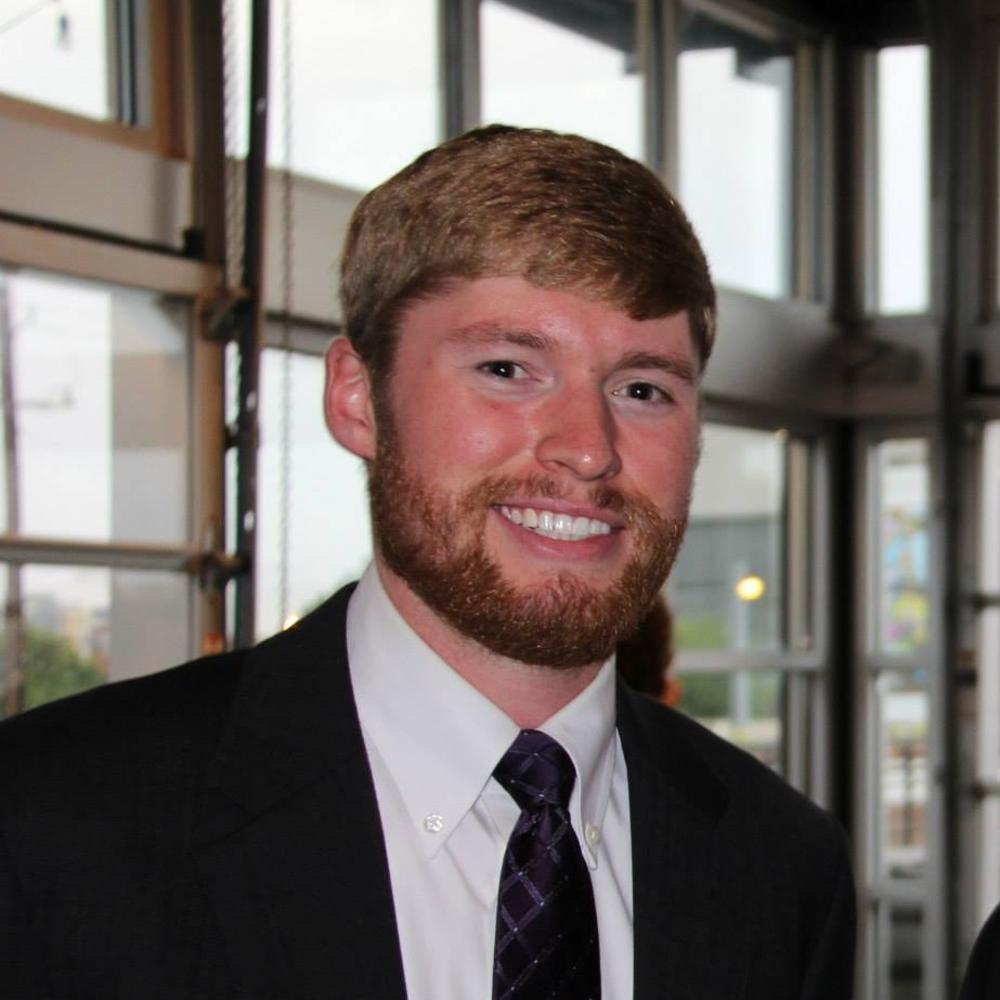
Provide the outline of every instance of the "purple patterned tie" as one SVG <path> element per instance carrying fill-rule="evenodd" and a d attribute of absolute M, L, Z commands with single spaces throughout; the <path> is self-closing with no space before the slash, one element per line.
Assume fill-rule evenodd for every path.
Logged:
<path fill-rule="evenodd" d="M 600 982 L 597 922 L 590 876 L 570 821 L 568 805 L 575 778 L 573 762 L 559 744 L 541 731 L 523 730 L 497 766 L 493 774 L 523 810 L 509 839 L 501 872 L 497 914 L 493 988 L 493 1000 L 600 1000 Z"/>

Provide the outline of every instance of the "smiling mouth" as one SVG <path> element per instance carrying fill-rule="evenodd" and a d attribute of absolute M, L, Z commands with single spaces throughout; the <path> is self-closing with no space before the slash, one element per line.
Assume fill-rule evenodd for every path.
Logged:
<path fill-rule="evenodd" d="M 547 538 L 566 541 L 582 541 L 595 536 L 611 534 L 613 528 L 609 523 L 596 519 L 583 516 L 574 517 L 570 515 L 542 509 L 502 505 L 495 509 L 503 516 L 517 525 L 521 526 Z"/>

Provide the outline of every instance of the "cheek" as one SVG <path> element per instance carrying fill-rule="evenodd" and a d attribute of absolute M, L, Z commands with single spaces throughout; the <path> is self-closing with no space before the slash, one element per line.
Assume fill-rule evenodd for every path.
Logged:
<path fill-rule="evenodd" d="M 400 440 L 409 459 L 432 471 L 441 482 L 449 479 L 452 472 L 468 471 L 490 473 L 525 448 L 526 431 L 523 424 L 502 408 L 489 405 L 453 405 L 447 406 L 402 407 L 398 412 Z"/>
<path fill-rule="evenodd" d="M 648 442 L 645 447 L 636 447 L 629 465 L 632 471 L 630 478 L 635 487 L 663 510 L 673 515 L 680 513 L 685 509 L 690 496 L 697 459 L 697 437 L 692 435 L 683 435 L 672 439 L 665 445 L 662 439 Z"/>

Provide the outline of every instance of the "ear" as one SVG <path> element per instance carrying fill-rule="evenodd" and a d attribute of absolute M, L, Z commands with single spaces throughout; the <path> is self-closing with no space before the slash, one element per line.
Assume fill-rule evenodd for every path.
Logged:
<path fill-rule="evenodd" d="M 326 353 L 326 377 L 324 397 L 324 409 L 327 426 L 334 438 L 346 449 L 366 461 L 374 458 L 376 438 L 373 400 L 368 370 L 346 336 L 338 336 L 330 344 Z"/>

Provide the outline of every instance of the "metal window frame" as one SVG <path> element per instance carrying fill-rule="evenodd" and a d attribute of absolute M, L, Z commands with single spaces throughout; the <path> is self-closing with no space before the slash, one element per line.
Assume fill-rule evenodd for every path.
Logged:
<path fill-rule="evenodd" d="M 94 119 L 23 98 L 0 93 L 0 115 L 7 116 L 164 155 L 180 156 L 186 154 L 186 143 L 181 124 L 184 112 L 173 104 L 177 97 L 175 83 L 180 75 L 177 63 L 184 60 L 183 52 L 168 44 L 173 41 L 184 42 L 177 30 L 184 21 L 180 6 L 172 0 L 107 0 L 107 33 L 111 55 L 108 66 L 110 118 L 104 120 Z"/>
<path fill-rule="evenodd" d="M 830 285 L 826 276 L 829 266 L 825 250 L 828 220 L 823 207 L 831 200 L 825 196 L 830 183 L 830 139 L 821 111 L 828 105 L 830 88 L 829 51 L 819 27 L 740 0 L 662 0 L 666 11 L 651 23 L 660 26 L 665 38 L 659 50 L 670 66 L 660 77 L 670 88 L 667 106 L 651 120 L 658 128 L 651 137 L 655 154 L 665 142 L 666 150 L 652 163 L 662 166 L 664 181 L 674 190 L 678 187 L 679 106 L 677 98 L 678 60 L 682 50 L 680 36 L 685 18 L 696 13 L 764 42 L 785 42 L 793 47 L 793 87 L 790 100 L 791 124 L 786 166 L 790 188 L 789 217 L 786 221 L 787 261 L 787 294 L 774 302 L 823 300 Z"/>
<path fill-rule="evenodd" d="M 219 266 L 142 249 L 0 220 L 0 267 L 15 271 L 22 268 L 63 277 L 146 291 L 187 301 L 192 309 L 189 336 L 189 380 L 193 409 L 186 458 L 190 488 L 188 503 L 188 542 L 172 546 L 113 541 L 97 543 L 55 537 L 0 534 L 0 561 L 27 564 L 37 563 L 178 572 L 204 583 L 233 569 L 232 559 L 222 551 L 220 538 L 211 526 L 221 520 L 221 493 L 213 466 L 217 463 L 215 444 L 223 429 L 212 417 L 221 410 L 221 348 L 203 335 L 203 304 L 222 280 Z M 192 656 L 213 642 L 220 626 L 210 592 L 192 586 L 191 631 L 187 641 Z"/>
<path fill-rule="evenodd" d="M 807 475 L 798 477 L 801 491 L 809 495 L 791 496 L 793 488 L 786 471 L 784 528 L 786 556 L 794 543 L 786 537 L 791 530 L 808 536 L 812 552 L 807 570 L 809 599 L 800 603 L 791 595 L 801 589 L 801 566 L 788 565 L 781 617 L 788 636 L 783 648 L 775 651 L 679 651 L 676 656 L 676 670 L 691 673 L 720 673 L 778 671 L 783 675 L 781 769 L 789 782 L 823 806 L 834 808 L 838 778 L 833 772 L 836 761 L 834 739 L 836 727 L 831 717 L 835 701 L 832 690 L 829 608 L 833 507 L 831 503 L 832 424 L 828 421 L 709 398 L 704 403 L 702 421 L 767 431 L 786 430 L 792 439 L 808 448 Z M 796 649 L 794 639 L 810 631 L 809 645 Z"/>
<path fill-rule="evenodd" d="M 942 830 L 944 815 L 940 778 L 946 757 L 943 739 L 944 713 L 940 674 L 938 669 L 943 588 L 935 573 L 928 580 L 929 632 L 927 647 L 915 656 L 896 656 L 879 652 L 874 631 L 879 614 L 873 610 L 878 586 L 879 518 L 878 447 L 890 440 L 917 438 L 927 441 L 930 565 L 937 565 L 942 547 L 939 498 L 942 490 L 940 467 L 941 444 L 935 420 L 927 418 L 920 420 L 887 420 L 862 424 L 856 432 L 855 481 L 855 516 L 861 523 L 857 533 L 856 563 L 861 583 L 855 594 L 855 663 L 854 741 L 858 751 L 855 775 L 854 830 L 862 930 L 859 940 L 859 978 L 866 1000 L 879 997 L 880 971 L 887 960 L 883 913 L 898 905 L 918 906 L 922 912 L 923 996 L 928 1000 L 948 995 L 941 986 L 947 959 L 941 927 L 946 921 L 946 901 L 941 890 L 946 877 Z M 881 818 L 877 704 L 874 686 L 885 673 L 915 676 L 922 672 L 928 699 L 928 771 L 939 778 L 930 782 L 926 812 L 927 862 L 922 879 L 885 879 L 878 874 Z"/>

